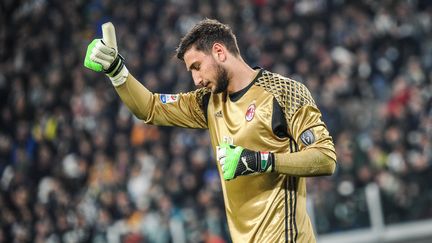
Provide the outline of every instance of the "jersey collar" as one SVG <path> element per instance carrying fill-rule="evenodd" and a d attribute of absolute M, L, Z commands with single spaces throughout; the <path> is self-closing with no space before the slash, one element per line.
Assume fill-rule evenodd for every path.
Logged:
<path fill-rule="evenodd" d="M 256 81 L 260 76 L 261 78 L 262 73 L 264 69 L 260 67 L 255 67 L 252 69 L 256 70 L 259 69 L 259 71 L 255 78 L 254 78 L 250 84 L 241 90 L 238 91 L 230 94 L 228 95 L 230 100 L 234 102 L 238 101 L 252 86 Z"/>

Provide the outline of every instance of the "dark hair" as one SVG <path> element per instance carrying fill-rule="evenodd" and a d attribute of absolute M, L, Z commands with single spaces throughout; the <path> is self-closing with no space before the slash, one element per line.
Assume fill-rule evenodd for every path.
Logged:
<path fill-rule="evenodd" d="M 180 60 L 184 60 L 184 53 L 188 50 L 194 45 L 197 50 L 209 53 L 214 43 L 218 42 L 224 45 L 228 50 L 230 52 L 236 56 L 240 54 L 236 38 L 231 29 L 228 25 L 220 23 L 219 21 L 211 19 L 204 19 L 198 23 L 182 38 L 180 43 L 176 50 L 177 56 Z"/>

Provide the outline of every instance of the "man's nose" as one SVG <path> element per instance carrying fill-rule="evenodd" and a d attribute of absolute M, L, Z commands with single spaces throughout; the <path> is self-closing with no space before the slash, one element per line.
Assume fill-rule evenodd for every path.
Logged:
<path fill-rule="evenodd" d="M 194 81 L 194 84 L 197 86 L 201 85 L 202 81 L 202 78 L 197 71 L 192 71 L 192 77 Z"/>

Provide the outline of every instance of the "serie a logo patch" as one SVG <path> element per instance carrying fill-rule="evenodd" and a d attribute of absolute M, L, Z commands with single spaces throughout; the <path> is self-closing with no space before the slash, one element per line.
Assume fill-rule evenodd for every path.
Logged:
<path fill-rule="evenodd" d="M 310 145 L 315 142 L 315 137 L 311 129 L 309 129 L 305 131 L 301 134 L 300 138 L 304 145 L 308 146 L 309 145 Z"/>
<path fill-rule="evenodd" d="M 166 104 L 176 102 L 178 100 L 178 96 L 180 95 L 168 94 L 160 94 L 160 99 L 163 104 Z"/>

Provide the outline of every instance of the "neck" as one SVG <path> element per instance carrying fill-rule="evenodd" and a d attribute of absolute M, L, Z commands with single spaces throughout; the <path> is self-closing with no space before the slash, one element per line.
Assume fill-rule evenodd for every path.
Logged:
<path fill-rule="evenodd" d="M 247 64 L 246 64 L 242 58 L 234 58 L 231 63 L 230 62 L 228 66 L 230 67 L 228 72 L 229 84 L 227 88 L 227 90 L 229 94 L 234 93 L 241 90 L 246 87 L 252 82 L 256 75 L 258 71 L 253 69 Z"/>

